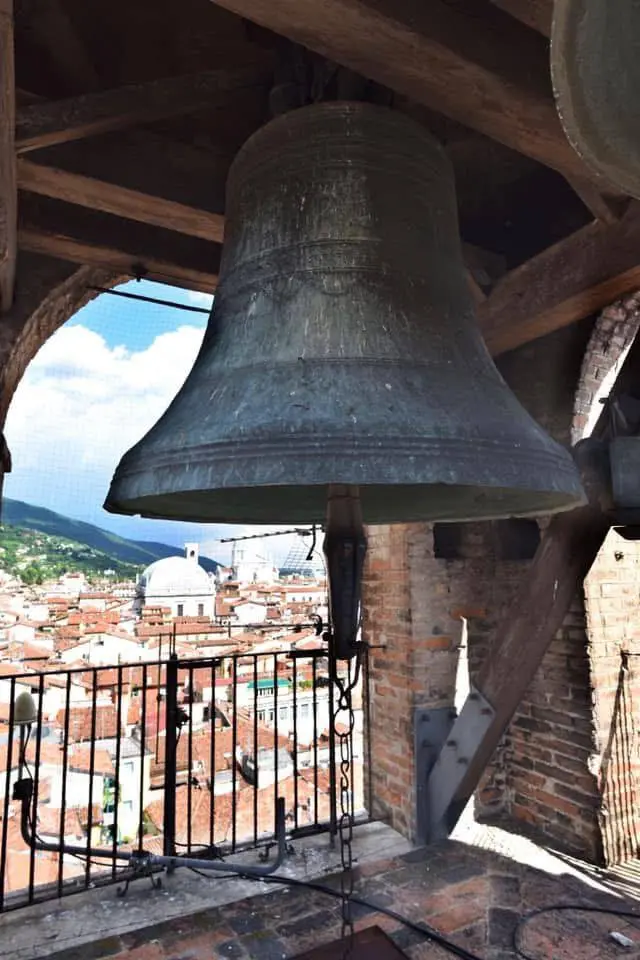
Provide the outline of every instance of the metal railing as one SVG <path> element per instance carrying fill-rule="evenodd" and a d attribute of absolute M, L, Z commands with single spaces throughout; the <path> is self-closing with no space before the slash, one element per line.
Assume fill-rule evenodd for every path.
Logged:
<path fill-rule="evenodd" d="M 8 722 L 0 726 L 0 912 L 85 889 L 194 861 L 229 867 L 235 854 L 260 847 L 259 859 L 266 862 L 274 844 L 282 856 L 284 829 L 289 839 L 324 830 L 335 835 L 337 798 L 335 742 L 337 716 L 327 654 L 325 648 L 272 653 L 251 652 L 209 659 L 168 660 L 113 666 L 95 666 L 0 676 L 0 702 L 8 705 Z M 366 820 L 368 756 L 366 657 L 361 680 L 356 690 L 356 722 L 351 745 L 354 767 L 353 805 L 359 816 Z M 32 696 L 36 710 L 28 723 L 20 714 L 20 693 Z M 264 871 L 264 865 L 242 869 Z"/>

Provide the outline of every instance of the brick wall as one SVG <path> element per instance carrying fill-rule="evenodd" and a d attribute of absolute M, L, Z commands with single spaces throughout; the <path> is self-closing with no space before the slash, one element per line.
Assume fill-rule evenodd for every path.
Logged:
<path fill-rule="evenodd" d="M 386 815 L 395 827 L 411 835 L 415 825 L 415 785 L 413 771 L 413 710 L 418 706 L 443 706 L 453 704 L 462 617 L 468 618 L 468 654 L 471 679 L 490 650 L 492 637 L 528 570 L 528 561 L 506 562 L 493 555 L 489 524 L 465 525 L 458 560 L 445 560 L 434 557 L 432 528 L 424 525 L 371 529 L 365 591 L 365 632 L 370 643 L 387 645 L 385 651 L 375 651 L 372 660 L 373 791 L 377 815 Z M 505 738 L 494 757 L 476 797 L 476 811 L 482 814 L 507 815 L 525 820 L 560 845 L 596 858 L 600 848 L 598 780 L 592 771 L 595 748 L 592 719 L 590 673 L 583 600 L 580 596 L 551 646 Z M 592 329 L 586 322 L 542 340 L 502 359 L 502 374 L 531 413 L 561 442 L 569 443 L 582 358 Z"/>
<path fill-rule="evenodd" d="M 624 540 L 612 530 L 585 582 L 585 593 L 593 703 L 593 716 L 596 750 L 592 763 L 602 799 L 599 817 L 605 861 L 612 863 L 637 856 L 640 844 L 640 771 L 638 725 L 640 721 L 640 543 Z"/>
<path fill-rule="evenodd" d="M 591 770 L 595 747 L 591 701 L 591 685 L 583 591 L 579 591 L 562 627 L 552 642 L 508 730 L 505 747 L 506 759 L 505 806 L 510 817 L 524 822 L 554 844 L 592 859 L 600 859 L 601 848 L 598 812 L 600 801 L 597 781 Z M 557 441 L 567 444 L 571 443 L 576 399 L 587 374 L 585 360 L 596 335 L 593 324 L 585 323 L 534 343 L 527 349 L 515 352 L 505 359 L 503 375 L 529 411 Z M 588 389 L 582 389 L 582 397 L 591 395 Z M 531 378 L 531 370 L 537 370 L 537 377 Z"/>

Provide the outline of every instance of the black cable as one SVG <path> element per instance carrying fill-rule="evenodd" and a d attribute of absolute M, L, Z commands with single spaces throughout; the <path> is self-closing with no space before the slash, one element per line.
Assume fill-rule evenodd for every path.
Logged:
<path fill-rule="evenodd" d="M 608 914 L 619 917 L 640 920 L 640 913 L 613 908 L 609 908 L 569 903 L 570 904 L 557 904 L 535 909 L 522 916 L 517 923 L 513 933 L 513 947 L 516 954 L 522 960 L 539 960 L 539 958 L 525 952 L 521 944 L 521 934 L 525 927 L 536 917 L 552 912 L 571 911 L 580 911 L 590 913 Z"/>
<path fill-rule="evenodd" d="M 89 287 L 90 290 L 108 295 L 140 301 L 169 307 L 189 312 L 203 313 L 210 314 L 210 309 L 184 304 L 174 301 L 146 296 L 94 285 Z"/>
<path fill-rule="evenodd" d="M 244 879 L 234 874 L 224 875 L 214 875 L 208 874 L 203 871 L 197 869 L 193 867 L 190 867 L 189 870 L 193 873 L 204 879 L 209 880 L 225 880 Z"/>
<path fill-rule="evenodd" d="M 424 924 L 414 921 L 386 906 L 352 894 L 350 900 L 356 904 L 384 914 L 408 927 L 463 960 L 484 960 L 482 958 L 450 940 L 436 930 Z M 337 899 L 342 899 L 341 891 L 320 883 L 295 879 L 274 874 L 258 877 L 239 873 L 211 876 L 193 868 L 189 868 L 193 872 L 207 879 L 216 880 L 244 879 L 259 882 L 271 883 L 302 888 L 319 892 Z"/>

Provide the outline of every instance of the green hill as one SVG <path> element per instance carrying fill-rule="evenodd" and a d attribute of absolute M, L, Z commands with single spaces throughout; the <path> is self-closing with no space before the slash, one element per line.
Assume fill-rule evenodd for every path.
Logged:
<path fill-rule="evenodd" d="M 70 518 L 47 509 L 5 497 L 2 502 L 2 523 L 11 526 L 55 536 L 87 546 L 122 564 L 145 566 L 157 560 L 172 556 L 182 556 L 183 552 L 180 548 L 161 543 L 125 539 L 92 524 Z M 198 561 L 207 572 L 215 572 L 219 564 L 214 560 L 201 556 Z"/>

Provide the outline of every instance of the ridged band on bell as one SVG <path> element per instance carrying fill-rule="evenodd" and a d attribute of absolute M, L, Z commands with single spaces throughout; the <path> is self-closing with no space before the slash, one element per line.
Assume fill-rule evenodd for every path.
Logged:
<path fill-rule="evenodd" d="M 425 129 L 397 112 L 361 103 L 327 103 L 297 110 L 270 122 L 250 139 L 234 161 L 228 181 L 225 243 L 215 304 L 198 358 L 181 391 L 152 430 L 121 459 L 105 505 L 109 511 L 187 520 L 259 523 L 323 521 L 329 484 L 358 485 L 365 522 L 466 519 L 550 513 L 577 505 L 583 496 L 571 455 L 550 439 L 521 406 L 498 374 L 474 322 L 473 307 L 462 262 L 452 171 L 443 150 Z"/>

